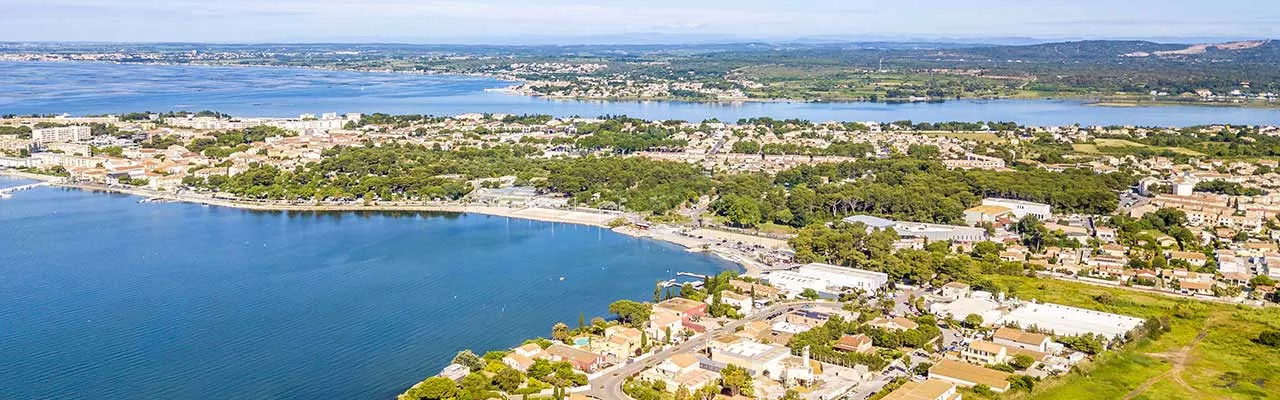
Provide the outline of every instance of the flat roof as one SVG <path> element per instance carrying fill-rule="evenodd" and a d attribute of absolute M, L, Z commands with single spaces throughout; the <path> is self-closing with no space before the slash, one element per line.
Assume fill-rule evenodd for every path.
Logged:
<path fill-rule="evenodd" d="M 984 205 L 986 201 L 1000 202 L 1014 204 L 1018 204 L 1028 206 L 1043 206 L 1048 207 L 1048 204 L 1032 202 L 1028 201 L 1013 199 L 1001 198 L 983 198 Z"/>
<path fill-rule="evenodd" d="M 958 361 L 947 359 L 943 359 L 929 369 L 929 374 L 930 378 L 936 375 L 973 383 L 978 384 L 982 384 L 994 388 L 1008 389 L 1010 384 L 1005 378 L 1014 375 L 1004 372 Z"/>
<path fill-rule="evenodd" d="M 994 215 L 1009 212 L 1012 210 L 1007 207 L 996 205 L 979 205 L 965 210 L 965 212 L 975 212 Z"/>
<path fill-rule="evenodd" d="M 1054 304 L 1023 303 L 1023 305 L 1012 310 L 1001 319 L 1000 323 L 1015 323 L 1019 326 L 1035 326 L 1043 331 L 1051 332 L 1056 335 L 1079 335 L 1085 333 L 1096 333 L 1112 338 L 1120 337 L 1145 322 L 1139 318 Z"/>
<path fill-rule="evenodd" d="M 935 379 L 928 379 L 923 382 L 908 382 L 881 399 L 883 400 L 937 400 L 949 391 L 953 391 L 956 386 L 952 383 Z M 954 394 L 946 398 L 948 400 L 958 397 Z"/>
<path fill-rule="evenodd" d="M 1036 345 L 1038 346 L 1042 344 L 1044 340 L 1048 339 L 1048 336 L 1041 334 L 1023 331 L 1023 330 L 1006 327 L 1001 327 L 994 333 L 993 338 L 1009 340 L 1019 343 Z"/>

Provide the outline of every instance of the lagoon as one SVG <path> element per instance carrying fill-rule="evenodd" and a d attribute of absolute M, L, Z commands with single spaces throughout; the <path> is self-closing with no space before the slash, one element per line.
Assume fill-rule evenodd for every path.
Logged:
<path fill-rule="evenodd" d="M 0 202 L 0 328 L 0 398 L 221 399 L 305 398 L 340 399 L 391 398 L 412 384 L 439 371 L 459 349 L 493 350 L 512 346 L 531 336 L 546 335 L 558 320 L 576 326 L 580 311 L 589 318 L 607 313 L 607 304 L 619 298 L 651 300 L 654 283 L 680 272 L 711 273 L 739 268 L 730 262 L 665 243 L 619 235 L 605 229 L 476 215 L 417 213 L 301 213 L 257 212 L 181 203 L 138 204 L 139 197 L 46 187 L 22 192 Z M 0 177 L 0 187 L 20 185 L 26 181 Z"/>
<path fill-rule="evenodd" d="M 1078 100 L 954 100 L 941 103 L 892 104 L 855 102 L 832 103 L 774 102 L 706 103 L 655 101 L 599 101 L 555 100 L 507 94 L 496 90 L 514 83 L 485 77 L 335 71 L 289 68 L 122 64 L 79 62 L 0 62 L 0 114 L 61 114 L 83 115 L 147 111 L 214 110 L 239 116 L 295 117 L 302 113 L 345 112 L 446 115 L 469 113 L 547 114 L 561 117 L 578 116 L 626 115 L 647 119 L 677 119 L 697 121 L 713 118 L 728 122 L 750 117 L 796 118 L 818 121 L 1011 121 L 1032 125 L 1109 125 L 1184 126 L 1221 123 L 1244 124 L 1280 124 L 1280 108 L 1251 108 L 1196 106 L 1101 107 L 1088 105 Z"/>

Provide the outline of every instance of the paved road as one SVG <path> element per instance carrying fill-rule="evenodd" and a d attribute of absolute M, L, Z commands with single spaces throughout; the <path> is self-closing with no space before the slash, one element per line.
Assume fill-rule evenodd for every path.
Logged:
<path fill-rule="evenodd" d="M 824 302 L 792 302 L 777 304 L 757 312 L 746 318 L 732 322 L 718 329 L 706 332 L 697 339 L 692 339 L 661 351 L 643 360 L 619 367 L 607 374 L 601 376 L 590 382 L 590 389 L 583 394 L 599 399 L 630 399 L 622 390 L 623 384 L 627 378 L 660 363 L 674 354 L 692 352 L 705 342 L 704 338 L 717 336 L 723 333 L 732 332 L 748 323 L 765 319 L 771 315 L 807 305 L 822 304 Z"/>

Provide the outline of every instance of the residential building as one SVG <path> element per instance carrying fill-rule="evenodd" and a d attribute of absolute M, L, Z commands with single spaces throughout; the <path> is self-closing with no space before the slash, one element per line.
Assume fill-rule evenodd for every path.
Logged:
<path fill-rule="evenodd" d="M 1007 378 L 1012 374 L 962 362 L 948 359 L 943 359 L 929 369 L 928 378 L 946 381 L 964 387 L 971 387 L 981 384 L 990 388 L 993 392 L 1002 393 L 1009 390 L 1011 385 Z"/>
<path fill-rule="evenodd" d="M 555 361 L 567 362 L 571 364 L 580 371 L 589 373 L 597 370 L 602 367 L 605 361 L 603 356 L 595 353 L 558 343 L 556 343 L 544 350 Z"/>
<path fill-rule="evenodd" d="M 707 304 L 684 298 L 676 297 L 664 301 L 654 305 L 654 312 L 663 311 L 668 311 L 681 318 L 698 317 L 706 315 L 707 309 Z"/>
<path fill-rule="evenodd" d="M 968 362 L 984 365 L 1002 364 L 1008 360 L 1010 356 L 1006 346 L 987 341 L 979 340 L 975 340 L 961 353 L 961 357 Z"/>
<path fill-rule="evenodd" d="M 790 349 L 781 345 L 766 344 L 750 341 L 741 341 L 719 349 L 712 349 L 711 356 L 712 361 L 741 366 L 749 370 L 753 376 L 760 376 L 766 371 L 772 369 L 781 364 L 784 359 L 791 356 Z"/>
<path fill-rule="evenodd" d="M 837 350 L 849 352 L 864 353 L 871 351 L 873 347 L 873 342 L 871 338 L 864 334 L 852 335 L 844 334 L 833 347 Z"/>
<path fill-rule="evenodd" d="M 64 142 L 73 142 L 91 139 L 91 128 L 88 126 L 74 125 L 72 126 L 67 126 L 43 128 L 37 128 L 32 130 L 32 140 L 37 143 L 43 144 L 47 143 Z"/>
<path fill-rule="evenodd" d="M 1017 329 L 1006 327 L 1002 327 L 997 330 L 993 336 L 993 340 L 995 344 L 1042 352 L 1048 352 L 1049 345 L 1051 341 L 1049 337 L 1043 334 L 1027 332 Z"/>

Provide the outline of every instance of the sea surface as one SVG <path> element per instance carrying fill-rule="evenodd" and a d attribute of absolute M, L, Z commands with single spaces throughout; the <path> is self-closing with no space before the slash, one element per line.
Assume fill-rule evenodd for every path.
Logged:
<path fill-rule="evenodd" d="M 576 327 L 580 312 L 587 318 L 607 314 L 607 304 L 619 298 L 651 300 L 655 281 L 672 278 L 676 272 L 714 273 L 739 267 L 718 258 L 689 252 L 670 244 L 620 235 L 604 229 L 476 215 L 404 213 L 303 213 L 257 212 L 179 203 L 138 204 L 139 197 L 40 187 L 0 200 L 0 399 L 100 398 L 109 399 L 390 399 L 413 383 L 438 372 L 459 349 L 493 350 L 510 347 L 531 336 L 547 336 L 557 320 Z M 31 182 L 0 177 L 0 188 Z"/>
<path fill-rule="evenodd" d="M 239 116 L 295 117 L 302 113 L 345 112 L 446 115 L 476 112 L 595 117 L 605 115 L 625 115 L 648 119 L 675 119 L 698 121 L 714 118 L 727 122 L 750 117 L 796 118 L 818 121 L 1010 121 L 1033 125 L 1107 125 L 1184 126 L 1221 123 L 1244 124 L 1280 124 L 1280 109 L 1192 106 L 1094 107 L 1077 100 L 954 100 L 941 103 L 890 104 L 857 102 L 835 103 L 775 102 L 705 103 L 655 101 L 599 101 L 553 100 L 507 94 L 496 90 L 514 83 L 481 77 L 328 71 L 315 69 L 121 64 L 81 62 L 0 62 L 0 114 L 65 113 L 80 115 L 147 111 L 214 110 Z"/>

